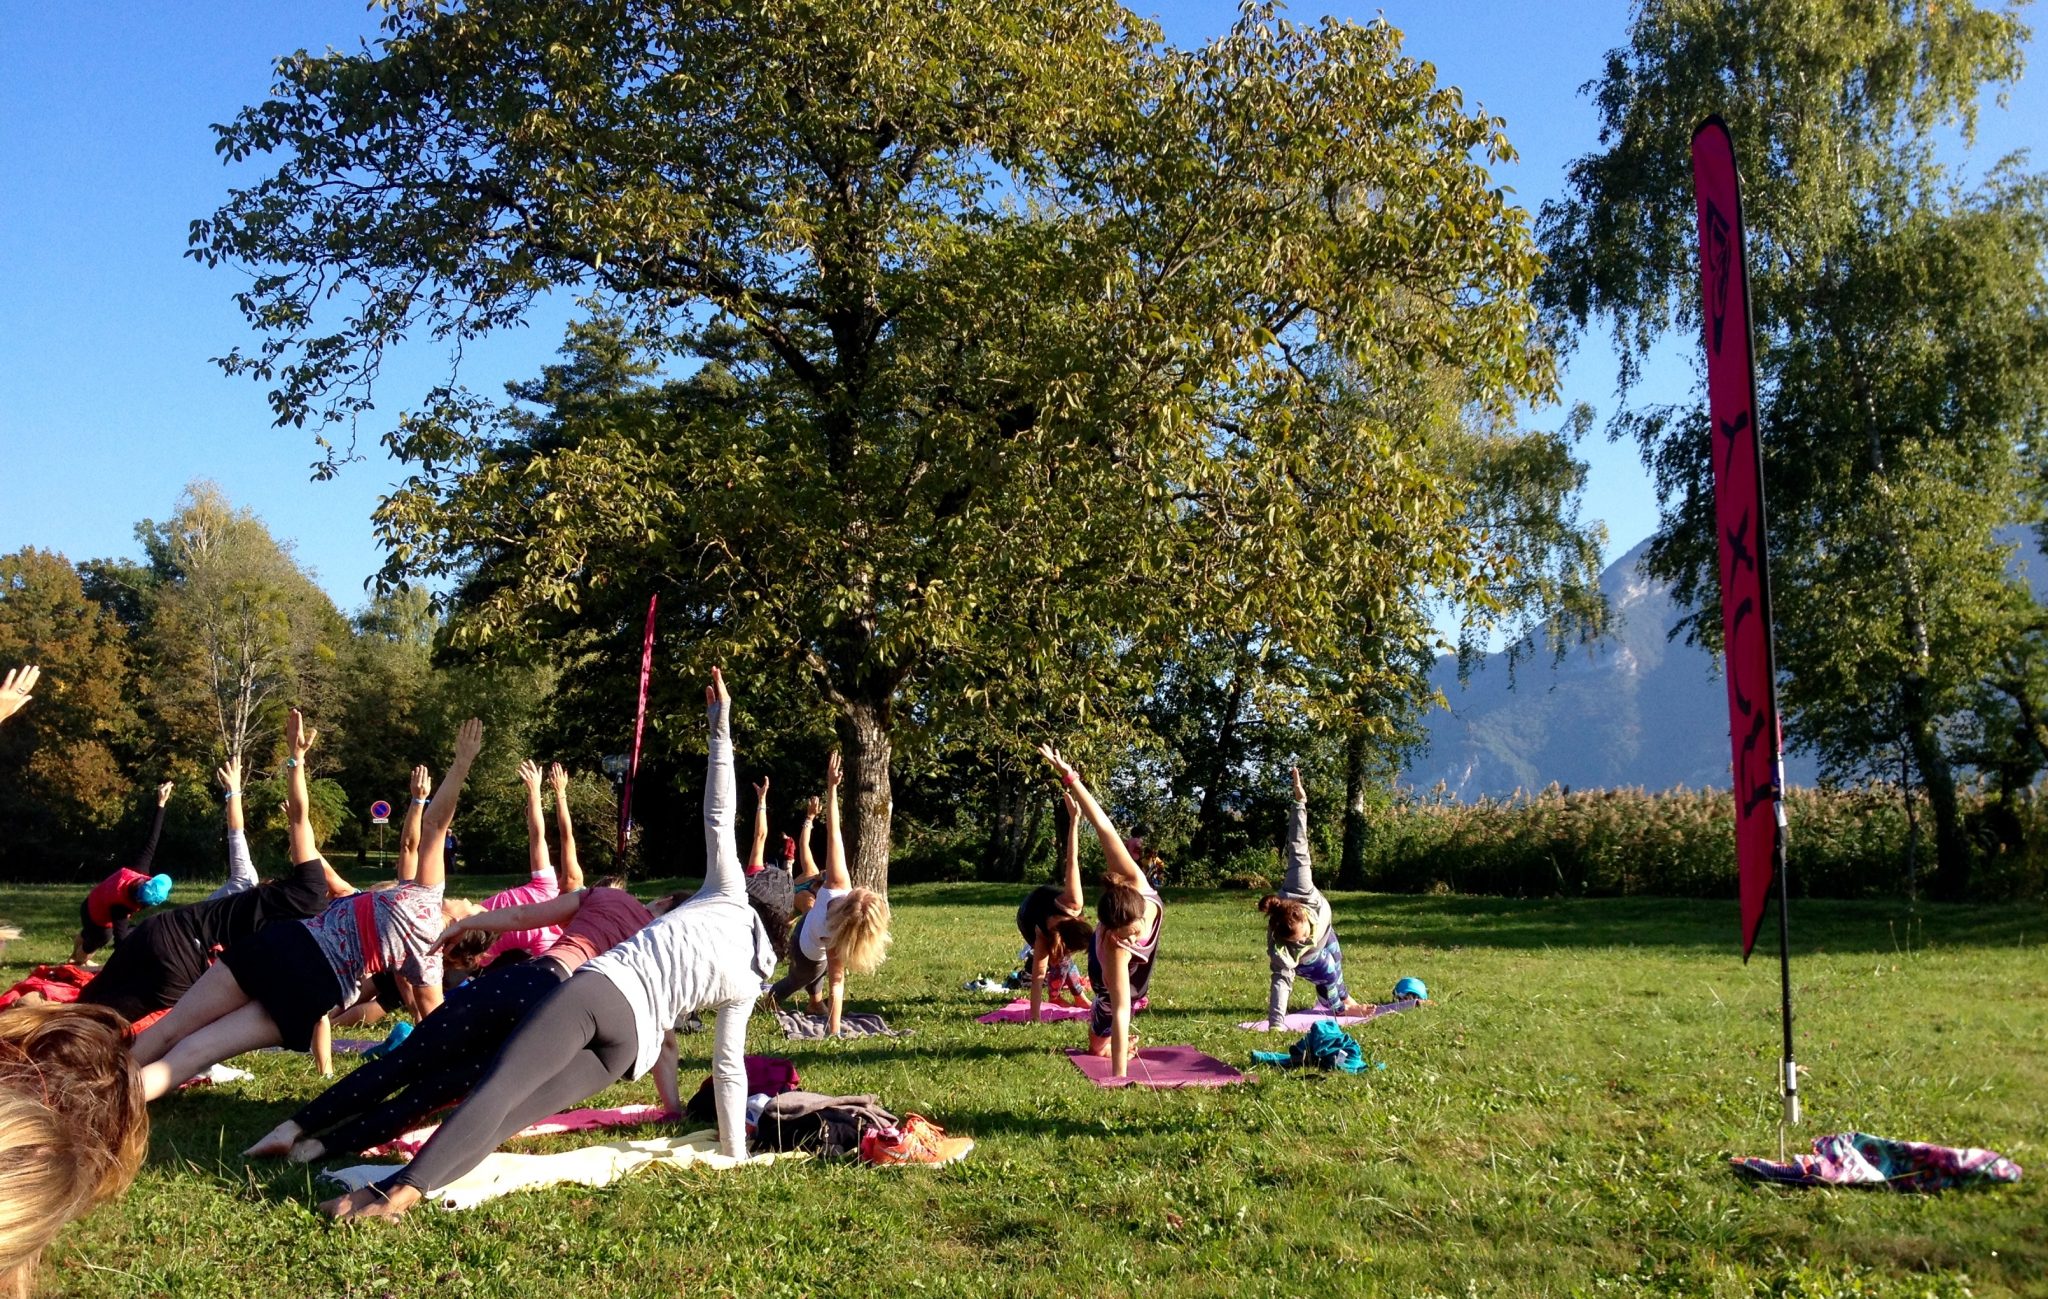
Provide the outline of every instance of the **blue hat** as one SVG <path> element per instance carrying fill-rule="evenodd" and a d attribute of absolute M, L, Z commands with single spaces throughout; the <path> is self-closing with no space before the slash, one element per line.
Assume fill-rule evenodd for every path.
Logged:
<path fill-rule="evenodd" d="M 1427 1000 L 1429 992 L 1422 980 L 1411 976 L 1402 978 L 1394 985 L 1393 998 L 1397 1000 L 1411 998 Z"/>
<path fill-rule="evenodd" d="M 157 874 L 142 883 L 137 891 L 139 901 L 145 906 L 156 906 L 165 901 L 172 891 L 174 881 L 166 874 Z"/>

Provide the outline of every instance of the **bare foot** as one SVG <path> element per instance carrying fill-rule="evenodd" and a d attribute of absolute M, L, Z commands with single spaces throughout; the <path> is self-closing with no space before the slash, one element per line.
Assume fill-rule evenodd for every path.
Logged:
<path fill-rule="evenodd" d="M 1111 1053 L 1111 1043 L 1109 1038 L 1099 1038 L 1091 1035 L 1089 1040 L 1088 1053 L 1098 1057 L 1108 1057 Z"/>
<path fill-rule="evenodd" d="M 397 1220 L 420 1200 L 420 1192 L 410 1187 L 402 1186 L 388 1193 L 373 1184 L 323 1203 L 318 1207 L 321 1213 L 337 1221 L 364 1219 Z"/>
<path fill-rule="evenodd" d="M 302 1135 L 302 1128 L 293 1120 L 286 1120 L 243 1152 L 244 1158 L 268 1158 L 285 1156 Z"/>
<path fill-rule="evenodd" d="M 316 1138 L 302 1138 L 293 1143 L 287 1156 L 288 1161 L 295 1164 L 305 1164 L 317 1161 L 328 1154 L 323 1142 Z"/>

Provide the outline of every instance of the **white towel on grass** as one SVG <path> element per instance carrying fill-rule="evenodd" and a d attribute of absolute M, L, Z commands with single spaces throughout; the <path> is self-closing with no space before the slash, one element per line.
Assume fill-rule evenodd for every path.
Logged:
<path fill-rule="evenodd" d="M 449 1185 L 427 1191 L 423 1200 L 449 1210 L 466 1209 L 519 1190 L 569 1184 L 602 1187 L 630 1173 L 655 1165 L 680 1168 L 694 1165 L 722 1171 L 740 1165 L 808 1157 L 799 1153 L 760 1153 L 743 1162 L 717 1153 L 717 1130 L 707 1129 L 680 1137 L 610 1142 L 552 1154 L 528 1154 L 500 1151 L 487 1156 L 478 1167 Z M 353 1191 L 387 1177 L 401 1165 L 367 1164 L 331 1170 L 321 1176 Z"/>

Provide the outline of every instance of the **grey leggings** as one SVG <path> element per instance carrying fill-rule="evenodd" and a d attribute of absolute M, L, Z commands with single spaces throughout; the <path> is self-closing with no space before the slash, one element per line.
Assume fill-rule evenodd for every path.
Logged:
<path fill-rule="evenodd" d="M 780 1005 L 801 988 L 814 998 L 822 996 L 828 967 L 827 960 L 813 960 L 802 953 L 799 946 L 793 942 L 788 954 L 788 973 L 771 987 L 770 994 Z"/>
<path fill-rule="evenodd" d="M 583 971 L 570 978 L 538 1005 L 500 1050 L 485 1076 L 408 1165 L 378 1184 L 384 1192 L 407 1185 L 423 1193 L 446 1185 L 473 1170 L 497 1147 L 527 1125 L 596 1094 L 626 1074 L 636 1060 L 638 1033 L 632 1008 L 614 984 L 601 974 Z"/>

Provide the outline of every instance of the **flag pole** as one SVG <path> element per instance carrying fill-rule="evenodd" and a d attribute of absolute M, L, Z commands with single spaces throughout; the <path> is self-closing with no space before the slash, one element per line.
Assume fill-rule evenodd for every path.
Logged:
<path fill-rule="evenodd" d="M 622 787 L 614 858 L 623 864 L 629 840 L 633 786 L 640 760 L 654 646 L 658 593 L 650 596 L 643 638 L 643 648 L 638 683 L 638 697 L 631 749 Z"/>
<path fill-rule="evenodd" d="M 1782 1049 L 1779 1074 L 1781 1156 L 1789 1129 L 1800 1122 L 1789 968 L 1788 827 L 1769 577 L 1762 443 L 1753 358 L 1753 329 L 1747 283 L 1746 244 L 1734 146 L 1724 120 L 1714 114 L 1699 124 L 1691 148 L 1700 245 L 1703 337 L 1707 360 L 1709 433 L 1724 652 L 1729 695 L 1742 958 L 1747 962 L 1776 884 L 1779 919 Z"/>

